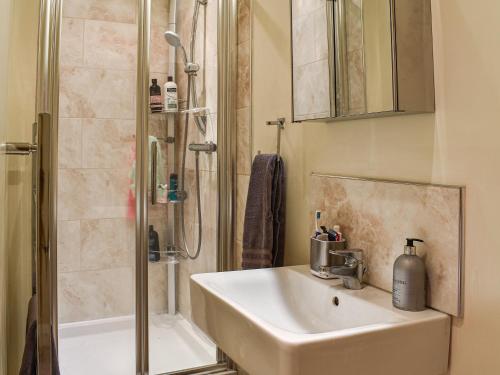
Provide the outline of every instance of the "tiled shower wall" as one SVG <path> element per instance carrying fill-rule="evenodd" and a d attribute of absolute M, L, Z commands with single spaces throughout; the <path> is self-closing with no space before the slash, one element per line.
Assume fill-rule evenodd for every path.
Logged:
<path fill-rule="evenodd" d="M 198 30 L 194 61 L 201 65 L 196 80 L 200 107 L 208 107 L 210 113 L 205 137 L 199 132 L 191 116 L 187 129 L 184 120 L 184 115 L 178 116 L 176 139 L 176 160 L 179 173 L 184 145 L 182 141 L 185 131 L 188 131 L 187 143 L 203 143 L 207 141 L 217 142 L 217 18 L 218 2 L 214 0 L 208 0 L 207 7 L 201 7 L 198 22 Z M 203 237 L 200 256 L 195 260 L 181 260 L 179 267 L 178 284 L 178 305 L 180 313 L 188 319 L 191 314 L 189 279 L 191 274 L 216 271 L 217 261 L 217 158 L 216 154 L 208 155 L 200 153 L 200 176 Z M 187 244 L 191 252 L 195 252 L 199 224 L 196 208 L 195 171 L 195 160 L 193 152 L 188 151 L 186 165 L 186 183 L 187 199 L 185 203 L 185 223 Z M 177 8 L 177 31 L 181 38 L 184 46 L 189 50 L 194 0 L 178 1 Z M 184 72 L 184 65 L 179 52 L 177 58 L 176 70 L 179 99 L 186 99 L 187 78 Z M 183 246 L 179 223 L 177 223 L 176 239 L 178 244 Z"/>
<path fill-rule="evenodd" d="M 237 100 L 237 165 L 236 210 L 236 229 L 234 249 L 235 253 L 235 268 L 240 269 L 241 265 L 244 215 L 248 191 L 251 167 L 251 77 L 252 29 L 251 24 L 252 0 L 240 0 L 238 7 L 238 39 Z"/>
<path fill-rule="evenodd" d="M 58 257 L 59 316 L 61 323 L 133 314 L 135 305 L 135 233 L 133 217 L 130 212 L 131 175 L 135 157 L 135 131 L 137 29 L 136 0 L 65 0 L 63 11 L 61 49 L 59 136 Z M 168 25 L 168 0 L 155 0 L 152 11 L 152 58 L 151 71 L 163 82 L 167 77 L 168 49 L 161 34 Z M 152 311 L 163 311 L 166 307 L 166 270 L 161 264 L 150 268 Z M 155 208 L 151 213 L 156 219 L 161 240 L 166 222 L 161 220 L 161 208 Z"/>

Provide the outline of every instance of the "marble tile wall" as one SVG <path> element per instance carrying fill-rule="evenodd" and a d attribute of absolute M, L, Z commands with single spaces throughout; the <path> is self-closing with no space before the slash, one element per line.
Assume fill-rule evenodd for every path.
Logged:
<path fill-rule="evenodd" d="M 457 316 L 461 315 L 461 263 L 463 223 L 462 216 L 462 193 L 459 187 L 436 186 L 350 179 L 313 175 L 309 197 L 310 218 L 316 210 L 322 210 L 322 224 L 329 226 L 339 224 L 350 248 L 360 248 L 364 250 L 368 269 L 365 280 L 370 284 L 388 291 L 392 291 L 393 262 L 403 252 L 406 238 L 410 237 L 423 239 L 426 243 L 418 247 L 417 253 L 425 259 L 428 276 L 428 305 L 438 310 Z M 311 234 L 313 231 L 313 224 L 311 220 Z"/>
<path fill-rule="evenodd" d="M 136 0 L 65 0 L 63 8 L 61 50 L 59 147 L 58 246 L 59 282 L 59 315 L 61 323 L 133 314 L 135 304 L 135 227 L 133 218 L 129 214 L 129 194 L 131 186 L 131 173 L 135 155 L 135 126 L 137 41 Z M 157 77 L 162 84 L 166 79 L 168 52 L 162 33 L 168 24 L 168 0 L 153 1 L 152 16 L 151 67 L 152 77 Z M 154 311 L 164 311 L 166 307 L 166 268 L 160 264 L 150 268 L 151 299 Z M 164 242 L 164 207 L 151 208 L 151 218 L 160 233 L 160 241 Z M 161 127 L 152 125 L 157 130 L 159 136 Z"/>
<path fill-rule="evenodd" d="M 237 88 L 237 164 L 236 199 L 236 228 L 234 248 L 234 265 L 235 269 L 241 269 L 242 253 L 243 225 L 251 167 L 251 82 L 252 38 L 252 0 L 240 0 L 238 6 L 238 66 L 237 73 L 238 77 Z"/>
<path fill-rule="evenodd" d="M 218 1 L 209 0 L 206 7 L 200 8 L 197 38 L 195 46 L 195 62 L 201 65 L 196 79 L 198 93 L 199 107 L 209 107 L 210 112 L 207 123 L 207 131 L 205 137 L 199 132 L 191 115 L 187 130 L 185 126 L 185 116 L 178 116 L 176 139 L 181 140 L 176 146 L 176 157 L 177 167 L 179 171 L 182 158 L 184 132 L 188 130 L 187 143 L 202 143 L 206 141 L 217 142 L 217 89 L 218 85 L 217 74 L 217 19 Z M 189 319 L 191 315 L 191 309 L 189 283 L 190 276 L 195 273 L 210 272 L 216 271 L 217 259 L 217 154 L 207 155 L 203 153 L 200 156 L 200 175 L 202 219 L 202 244 L 199 258 L 195 260 L 181 260 L 178 270 L 178 304 L 179 312 L 185 317 Z M 196 209 L 195 160 L 193 152 L 188 151 L 186 162 L 186 189 L 188 197 L 185 203 L 185 224 L 187 245 L 193 254 L 197 243 L 199 223 Z M 189 48 L 193 11 L 193 1 L 178 1 L 177 6 L 177 31 L 187 49 Z M 177 57 L 176 71 L 179 99 L 186 99 L 187 78 L 184 69 L 184 64 L 179 53 Z M 183 247 L 179 221 L 176 227 L 176 237 L 178 245 Z"/>
<path fill-rule="evenodd" d="M 329 80 L 324 78 L 329 76 L 326 0 L 315 0 L 311 1 L 297 0 L 292 0 L 292 29 L 293 51 L 293 87 L 294 121 L 330 117 L 330 95 Z"/>
<path fill-rule="evenodd" d="M 366 103 L 366 85 L 364 53 L 365 49 L 364 43 L 363 26 L 363 5 L 362 1 L 356 0 L 348 0 L 346 3 L 346 19 L 347 61 L 347 67 L 349 94 L 348 101 L 348 110 L 349 114 L 361 114 L 367 112 Z"/>

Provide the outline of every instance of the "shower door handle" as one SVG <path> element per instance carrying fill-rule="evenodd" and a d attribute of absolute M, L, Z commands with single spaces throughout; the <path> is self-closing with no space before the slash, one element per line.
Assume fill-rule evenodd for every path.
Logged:
<path fill-rule="evenodd" d="M 20 142 L 7 142 L 0 145 L 0 154 L 11 155 L 31 155 L 32 153 L 37 151 L 37 146 L 36 144 Z"/>
<path fill-rule="evenodd" d="M 158 186 L 157 180 L 158 158 L 158 143 L 155 141 L 151 143 L 151 178 L 150 176 L 151 182 L 151 202 L 154 206 L 157 202 L 157 184 Z"/>

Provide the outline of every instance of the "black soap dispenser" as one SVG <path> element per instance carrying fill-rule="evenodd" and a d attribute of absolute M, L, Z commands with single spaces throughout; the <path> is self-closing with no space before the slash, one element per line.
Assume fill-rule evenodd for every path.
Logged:
<path fill-rule="evenodd" d="M 158 233 L 154 230 L 154 226 L 153 225 L 149 225 L 149 261 L 152 262 L 157 262 L 160 260 L 159 245 L 159 238 Z"/>
<path fill-rule="evenodd" d="M 404 253 L 397 258 L 394 264 L 393 273 L 393 306 L 399 309 L 410 311 L 420 311 L 425 310 L 426 298 L 426 271 L 424 262 L 416 253 L 416 248 L 413 242 L 425 242 L 419 239 L 408 238 L 404 249 Z"/>

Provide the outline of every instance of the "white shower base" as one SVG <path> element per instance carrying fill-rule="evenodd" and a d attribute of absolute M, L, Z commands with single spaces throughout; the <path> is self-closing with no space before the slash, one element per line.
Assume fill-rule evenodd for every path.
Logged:
<path fill-rule="evenodd" d="M 133 317 L 120 317 L 114 318 L 83 322 L 62 324 L 59 328 L 59 358 L 61 375 L 118 375 L 135 374 L 135 322 Z M 173 316 L 165 315 L 150 315 L 150 349 L 150 374 L 162 374 L 183 369 L 202 366 L 216 363 L 216 346 L 200 331 L 180 315 Z"/>

